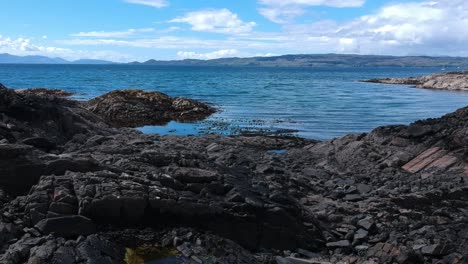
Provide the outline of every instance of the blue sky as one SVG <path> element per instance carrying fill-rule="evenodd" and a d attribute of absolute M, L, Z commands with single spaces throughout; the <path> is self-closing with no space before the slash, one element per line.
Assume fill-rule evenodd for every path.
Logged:
<path fill-rule="evenodd" d="M 0 9 L 6 20 L 0 28 L 0 53 L 4 52 L 19 55 L 42 55 L 70 59 L 89 58 L 125 61 L 156 59 L 166 60 L 191 58 L 204 59 L 232 57 L 267 56 L 286 54 L 321 53 L 384 54 L 393 55 L 431 55 L 468 56 L 466 45 L 468 38 L 468 3 L 463 0 L 416 1 L 401 0 L 201 0 L 17 0 L 0 2 Z"/>

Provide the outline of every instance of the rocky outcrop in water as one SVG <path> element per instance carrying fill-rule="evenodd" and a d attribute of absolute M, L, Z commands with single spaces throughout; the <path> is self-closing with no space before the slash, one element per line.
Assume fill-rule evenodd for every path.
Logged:
<path fill-rule="evenodd" d="M 31 88 L 27 89 L 15 89 L 16 93 L 24 95 L 30 95 L 43 96 L 62 97 L 68 97 L 73 95 L 73 93 L 68 92 L 64 90 L 58 89 L 38 88 Z"/>
<path fill-rule="evenodd" d="M 453 90 L 468 91 L 468 72 L 451 72 L 447 73 L 441 73 L 433 74 L 425 76 L 418 77 L 398 78 L 389 78 L 375 79 L 365 80 L 364 82 L 380 83 L 387 84 L 402 84 L 413 85 L 418 88 L 435 89 L 449 90 Z"/>
<path fill-rule="evenodd" d="M 92 112 L 102 117 L 105 121 L 113 126 L 122 127 L 137 127 L 147 125 L 162 125 L 172 120 L 181 121 L 183 122 L 201 120 L 214 113 L 215 109 L 203 103 L 194 100 L 183 98 L 173 98 L 165 94 L 151 91 L 133 90 L 120 90 L 113 91 L 93 99 L 86 103 L 86 108 Z"/>
<path fill-rule="evenodd" d="M 468 108 L 461 109 L 442 118 L 419 121 L 407 126 L 382 126 L 367 134 L 351 135 L 323 142 L 294 138 L 255 136 L 230 137 L 211 135 L 195 137 L 145 135 L 131 129 L 114 129 L 74 100 L 18 94 L 4 87 L 0 91 L 0 163 L 0 263 L 122 263 L 127 248 L 147 247 L 166 248 L 176 252 L 181 263 L 461 263 L 467 262 L 468 224 L 468 171 L 466 151 L 468 140 Z"/>

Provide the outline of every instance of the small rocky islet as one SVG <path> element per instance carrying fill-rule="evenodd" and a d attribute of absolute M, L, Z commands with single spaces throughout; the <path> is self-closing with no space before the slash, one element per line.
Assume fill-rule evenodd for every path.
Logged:
<path fill-rule="evenodd" d="M 399 125 L 380 127 L 368 133 L 346 136 L 322 142 L 292 137 L 203 135 L 199 136 L 164 136 L 144 134 L 130 127 L 176 120 L 191 120 L 205 118 L 216 109 L 194 100 L 171 98 L 163 94 L 132 90 L 116 91 L 86 102 L 64 98 L 59 91 L 17 91 L 0 86 L 0 263 L 110 263 L 145 263 L 157 257 L 170 259 L 171 263 L 273 263 L 284 264 L 309 263 L 467 263 L 468 252 L 468 107 L 435 119 L 418 121 L 407 126 Z M 155 110 L 159 119 L 151 115 Z"/>

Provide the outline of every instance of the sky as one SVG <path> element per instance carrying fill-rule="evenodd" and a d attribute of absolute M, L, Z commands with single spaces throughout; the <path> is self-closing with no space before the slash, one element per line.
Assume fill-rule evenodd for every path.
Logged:
<path fill-rule="evenodd" d="M 0 0 L 3 21 L 0 27 L 0 53 L 8 53 L 16 55 L 41 55 L 75 60 L 85 58 L 110 60 L 119 62 L 156 60 L 209 59 L 228 57 L 273 56 L 287 54 L 321 54 L 325 53 L 398 55 L 468 56 L 468 0 L 439 0 L 433 1 L 403 0 L 78 0 Z"/>

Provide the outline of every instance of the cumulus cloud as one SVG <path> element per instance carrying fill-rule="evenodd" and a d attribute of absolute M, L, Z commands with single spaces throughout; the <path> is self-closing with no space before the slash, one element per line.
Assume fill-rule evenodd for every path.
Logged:
<path fill-rule="evenodd" d="M 362 6 L 365 2 L 365 0 L 259 0 L 259 3 L 263 6 L 259 10 L 260 14 L 271 21 L 277 23 L 282 24 L 291 22 L 297 17 L 303 15 L 306 11 L 305 7 L 316 6 L 326 6 L 339 8 L 350 7 L 358 7 Z"/>
<path fill-rule="evenodd" d="M 97 51 L 75 50 L 65 48 L 50 46 L 37 45 L 32 43 L 31 39 L 25 38 L 21 38 L 13 39 L 8 37 L 4 37 L 0 35 L 0 53 L 7 53 L 15 55 L 23 56 L 32 55 L 39 55 L 53 57 L 60 57 L 65 59 L 74 60 L 83 58 L 96 59 L 103 59 L 117 61 L 127 61 L 131 58 L 129 55 L 117 52 L 103 50 Z"/>
<path fill-rule="evenodd" d="M 353 53 L 355 54 L 360 53 L 360 47 L 358 41 L 352 38 L 340 38 L 338 41 L 339 44 L 338 51 L 342 53 Z"/>
<path fill-rule="evenodd" d="M 0 35 L 0 51 L 7 52 L 13 50 L 24 52 L 33 51 L 39 51 L 45 47 L 38 46 L 31 44 L 31 40 L 26 38 L 22 38 L 12 39 L 8 37 L 4 37 Z"/>
<path fill-rule="evenodd" d="M 239 52 L 238 50 L 234 49 L 223 49 L 225 50 L 221 50 L 205 53 L 200 53 L 189 51 L 181 51 L 177 52 L 177 56 L 180 58 L 185 59 L 198 59 L 205 60 L 221 58 L 232 57 L 236 56 Z"/>
<path fill-rule="evenodd" d="M 282 24 L 284 24 L 293 21 L 293 19 L 304 14 L 305 12 L 304 8 L 297 6 L 287 6 L 285 7 L 270 7 L 260 8 L 259 10 L 260 14 L 269 20 L 275 23 Z"/>
<path fill-rule="evenodd" d="M 228 56 L 245 56 L 259 54 L 328 53 L 332 52 L 343 53 L 409 55 L 437 55 L 468 56 L 466 45 L 468 41 L 468 2 L 461 0 L 441 0 L 437 1 L 418 1 L 385 5 L 374 12 L 348 21 L 340 22 L 329 20 L 318 21 L 310 24 L 283 24 L 281 30 L 276 32 L 264 32 L 242 31 L 250 34 L 230 34 L 225 38 L 211 38 L 200 35 L 196 37 L 179 36 L 161 36 L 153 38 L 122 39 L 114 38 L 78 38 L 61 41 L 60 44 L 68 45 L 133 47 L 174 50 L 174 54 L 178 51 L 188 50 L 188 53 L 179 53 L 178 57 L 197 58 L 208 58 L 201 53 L 194 52 L 202 48 L 212 50 L 235 50 L 239 52 Z M 224 22 L 201 19 L 191 19 L 192 27 L 200 31 L 207 31 L 238 32 Z M 179 20 L 189 21 L 188 17 L 192 18 L 196 17 L 187 15 Z M 241 21 L 233 24 L 239 24 L 246 23 Z"/>
<path fill-rule="evenodd" d="M 389 5 L 384 7 L 374 14 L 367 15 L 353 21 L 340 25 L 336 30 L 335 35 L 342 37 L 357 39 L 363 44 L 367 46 L 369 53 L 376 52 L 376 48 L 400 53 L 404 50 L 411 53 L 420 52 L 445 54 L 456 52 L 456 50 L 466 50 L 463 48 L 468 40 L 468 31 L 465 30 L 468 26 L 468 2 L 461 0 L 441 0 L 439 1 L 432 1 L 414 2 Z M 394 47 L 400 47 L 399 51 Z"/>
<path fill-rule="evenodd" d="M 157 8 L 162 8 L 167 6 L 170 4 L 165 0 L 124 0 L 125 2 L 133 4 L 136 4 L 149 6 Z"/>
<path fill-rule="evenodd" d="M 205 10 L 190 12 L 181 17 L 170 20 L 170 22 L 175 23 L 187 23 L 191 25 L 193 31 L 208 32 L 220 33 L 229 34 L 237 34 L 251 32 L 253 27 L 256 26 L 256 22 L 245 22 L 240 19 L 237 14 L 233 13 L 227 9 L 208 9 L 210 10 Z"/>
<path fill-rule="evenodd" d="M 141 29 L 130 29 L 122 31 L 98 31 L 82 32 L 70 34 L 70 36 L 75 37 L 87 37 L 108 38 L 126 38 L 139 33 L 151 32 L 156 31 L 152 28 L 143 28 Z"/>

